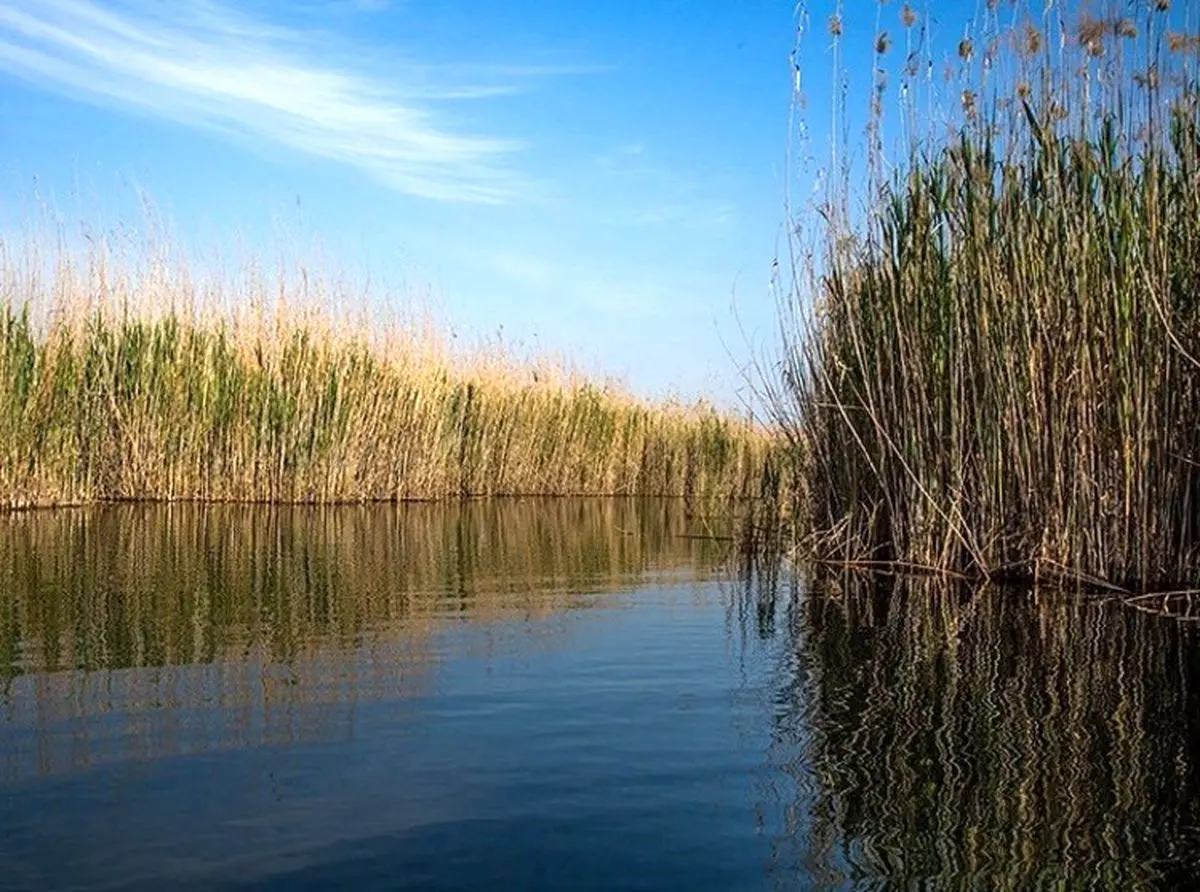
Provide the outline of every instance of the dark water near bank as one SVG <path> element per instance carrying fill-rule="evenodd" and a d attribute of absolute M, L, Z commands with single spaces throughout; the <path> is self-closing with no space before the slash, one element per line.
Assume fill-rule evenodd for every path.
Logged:
<path fill-rule="evenodd" d="M 894 590 L 766 577 L 722 571 L 721 543 L 686 536 L 705 527 L 670 504 L 562 501 L 332 510 L 129 507 L 0 517 L 0 887 L 7 889 L 541 889 L 1040 888 L 1191 888 L 1200 872 L 1200 641 L 1189 626 L 1118 606 L 1007 591 L 965 596 L 930 584 Z"/>

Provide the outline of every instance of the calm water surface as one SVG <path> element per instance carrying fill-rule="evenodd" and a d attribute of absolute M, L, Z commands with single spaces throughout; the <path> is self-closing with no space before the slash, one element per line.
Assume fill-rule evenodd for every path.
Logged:
<path fill-rule="evenodd" d="M 1009 591 L 967 595 L 930 585 L 895 589 L 728 572 L 719 542 L 691 537 L 708 527 L 670 503 L 527 501 L 488 505 L 321 509 L 124 507 L 0 516 L 0 887 L 7 889 L 522 889 L 1193 888 L 1200 871 L 1200 642 L 1188 626 L 1112 605 Z"/>

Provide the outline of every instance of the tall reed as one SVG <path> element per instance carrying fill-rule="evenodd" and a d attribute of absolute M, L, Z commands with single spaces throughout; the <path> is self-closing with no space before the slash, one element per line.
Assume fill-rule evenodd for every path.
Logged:
<path fill-rule="evenodd" d="M 1182 30 L 1188 16 L 1164 2 L 1135 3 L 1136 15 L 1067 19 L 1061 5 L 994 4 L 961 42 L 951 71 L 958 108 L 942 132 L 925 74 L 939 70 L 927 49 L 917 48 L 900 73 L 903 160 L 889 175 L 883 131 L 888 40 L 877 41 L 865 216 L 851 212 L 856 191 L 845 168 L 820 212 L 818 243 L 783 306 L 785 359 L 772 395 L 801 467 L 809 542 L 820 557 L 856 562 L 905 562 L 989 577 L 1051 574 L 1136 588 L 1200 581 L 1200 158 L 1198 37 Z M 917 12 L 905 5 L 901 26 L 921 27 Z"/>
<path fill-rule="evenodd" d="M 449 350 L 430 326 L 406 322 L 371 323 L 338 309 L 335 283 L 301 273 L 272 280 L 253 271 L 231 286 L 193 280 L 179 263 L 152 255 L 123 261 L 109 243 L 99 242 L 86 253 L 0 243 L 0 508 L 120 499 L 315 502 L 398 500 L 508 494 L 565 495 L 663 495 L 715 498 L 754 496 L 772 479 L 772 442 L 758 427 L 706 405 L 644 401 L 622 389 L 575 373 L 561 364 L 513 358 L 497 348 L 466 357 Z"/>

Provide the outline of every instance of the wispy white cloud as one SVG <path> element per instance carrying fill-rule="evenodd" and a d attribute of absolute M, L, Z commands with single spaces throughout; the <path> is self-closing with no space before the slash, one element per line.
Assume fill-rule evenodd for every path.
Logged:
<path fill-rule="evenodd" d="M 209 0 L 124 0 L 102 4 L 93 0 L 0 0 L 0 70 L 89 101 L 131 107 L 191 125 L 272 142 L 359 168 L 401 192 L 438 200 L 500 203 L 513 197 L 527 187 L 513 167 L 520 142 L 453 130 L 439 118 L 436 102 L 493 97 L 512 91 L 526 70 L 480 83 L 453 83 L 415 65 L 402 69 L 390 65 L 387 76 L 359 62 L 335 63 L 332 48 L 300 33 L 253 18 Z"/>

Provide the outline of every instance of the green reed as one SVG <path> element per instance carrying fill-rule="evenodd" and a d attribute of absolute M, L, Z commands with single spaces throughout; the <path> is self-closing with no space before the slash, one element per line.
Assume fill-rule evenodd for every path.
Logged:
<path fill-rule="evenodd" d="M 1137 588 L 1200 580 L 1200 313 L 1200 159 L 1198 37 L 1176 29 L 1182 16 L 1164 2 L 1138 3 L 1132 17 L 1063 19 L 1025 4 L 990 4 L 949 71 L 957 107 L 942 131 L 920 49 L 899 72 L 903 159 L 889 175 L 883 136 L 889 40 L 877 40 L 866 216 L 854 215 L 848 167 L 820 212 L 819 244 L 785 305 L 785 360 L 773 400 L 795 447 L 810 545 L 821 558 L 859 562 L 907 562 L 981 577 L 1054 575 Z M 920 27 L 919 15 L 906 4 L 901 26 Z"/>
<path fill-rule="evenodd" d="M 707 405 L 644 401 L 625 390 L 538 359 L 513 358 L 498 346 L 469 355 L 454 354 L 429 326 L 400 321 L 375 324 L 326 307 L 335 300 L 304 272 L 299 284 L 248 281 L 222 289 L 194 284 L 168 261 L 121 265 L 102 247 L 80 259 L 66 250 L 50 265 L 33 250 L 0 246 L 0 508 L 130 499 L 298 502 L 320 503 L 504 495 L 667 495 L 706 499 L 757 497 L 771 477 L 774 448 L 760 427 Z"/>

